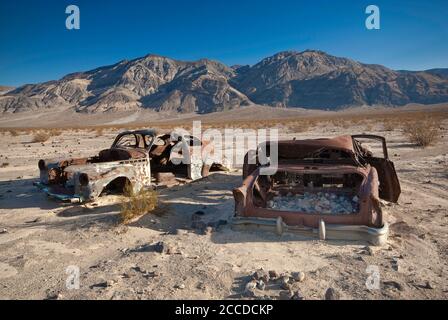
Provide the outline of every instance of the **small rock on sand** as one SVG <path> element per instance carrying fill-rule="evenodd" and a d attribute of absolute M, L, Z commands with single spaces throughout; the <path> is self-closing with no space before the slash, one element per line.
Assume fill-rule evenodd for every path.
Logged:
<path fill-rule="evenodd" d="M 258 280 L 257 283 L 257 288 L 261 290 L 265 290 L 266 286 L 265 282 L 262 280 Z"/>
<path fill-rule="evenodd" d="M 297 272 L 292 274 L 294 281 L 301 282 L 303 282 L 305 279 L 305 273 L 303 272 Z"/>
<path fill-rule="evenodd" d="M 253 279 L 258 280 L 262 280 L 265 284 L 269 282 L 270 278 L 269 273 L 263 270 L 264 269 L 258 269 L 260 270 L 255 271 L 253 275 L 252 276 Z"/>
<path fill-rule="evenodd" d="M 185 289 L 185 284 L 181 283 L 182 284 L 176 284 L 175 287 L 177 289 L 182 289 L 180 290 Z"/>
<path fill-rule="evenodd" d="M 255 290 L 257 286 L 257 281 L 253 280 L 251 280 L 246 284 L 245 289 L 243 295 L 247 297 L 254 297 L 255 295 L 254 289 Z"/>
<path fill-rule="evenodd" d="M 339 293 L 335 291 L 336 290 L 332 288 L 328 288 L 325 294 L 325 300 L 339 300 L 340 298 L 340 297 Z"/>
<path fill-rule="evenodd" d="M 162 253 L 169 254 L 173 253 L 173 248 L 162 241 L 160 241 L 154 245 L 154 250 L 157 252 Z"/>
<path fill-rule="evenodd" d="M 300 291 L 295 291 L 292 297 L 291 296 L 291 300 L 304 300 L 304 298 L 302 294 L 301 295 Z"/>
<path fill-rule="evenodd" d="M 286 290 L 284 291 L 280 291 L 279 295 L 279 299 L 282 300 L 291 300 L 291 298 L 295 295 L 293 294 L 295 293 L 290 290 Z"/>
<path fill-rule="evenodd" d="M 273 279 L 279 278 L 278 277 L 279 275 L 278 274 L 275 270 L 270 270 L 268 273 L 270 278 Z"/>

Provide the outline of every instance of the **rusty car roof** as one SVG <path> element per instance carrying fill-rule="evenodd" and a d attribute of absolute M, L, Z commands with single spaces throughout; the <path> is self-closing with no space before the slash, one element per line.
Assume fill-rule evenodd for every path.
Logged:
<path fill-rule="evenodd" d="M 311 139 L 299 140 L 284 140 L 278 141 L 278 154 L 280 158 L 302 158 L 306 157 L 315 152 L 323 148 L 328 148 L 335 149 L 347 152 L 352 155 L 356 154 L 353 144 L 353 138 L 349 135 L 345 135 L 332 138 Z M 265 143 L 268 149 L 270 145 L 270 140 Z M 263 144 L 260 145 L 262 148 Z"/>

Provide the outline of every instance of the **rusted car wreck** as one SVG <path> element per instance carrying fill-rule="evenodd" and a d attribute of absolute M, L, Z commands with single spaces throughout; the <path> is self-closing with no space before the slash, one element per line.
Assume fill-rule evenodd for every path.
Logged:
<path fill-rule="evenodd" d="M 328 239 L 366 240 L 378 246 L 387 240 L 388 228 L 379 199 L 396 202 L 401 192 L 400 186 L 393 163 L 388 159 L 386 141 L 383 137 L 371 135 L 356 135 L 324 139 L 282 141 L 278 142 L 278 166 L 275 174 L 262 176 L 258 156 L 262 150 L 269 156 L 270 150 L 270 142 L 260 145 L 257 151 L 247 153 L 243 170 L 243 183 L 241 187 L 234 189 L 235 207 L 234 228 L 267 229 L 275 230 L 280 234 L 288 232 Z M 361 141 L 373 139 L 381 143 L 383 155 L 379 157 L 373 156 L 372 152 L 362 146 Z"/>
<path fill-rule="evenodd" d="M 40 181 L 35 184 L 50 196 L 64 201 L 77 202 L 92 201 L 105 192 L 122 192 L 126 184 L 130 183 L 136 193 L 142 188 L 150 187 L 153 181 L 166 174 L 192 180 L 207 176 L 210 170 L 220 170 L 224 168 L 218 164 L 210 163 L 191 157 L 190 152 L 193 145 L 203 148 L 210 142 L 200 141 L 196 138 L 188 135 L 158 134 L 153 130 L 122 131 L 115 139 L 110 149 L 100 151 L 97 156 L 82 158 L 73 158 L 61 160 L 39 160 L 38 165 L 40 172 Z M 191 161 L 183 161 L 186 152 Z"/>

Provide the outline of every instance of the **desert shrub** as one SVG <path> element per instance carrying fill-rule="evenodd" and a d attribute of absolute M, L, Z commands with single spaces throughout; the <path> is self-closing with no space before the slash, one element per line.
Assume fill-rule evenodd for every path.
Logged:
<path fill-rule="evenodd" d="M 391 121 L 384 121 L 383 124 L 384 131 L 393 131 L 397 126 L 397 124 L 395 122 Z"/>
<path fill-rule="evenodd" d="M 417 145 L 417 146 L 426 147 L 434 143 L 438 140 L 440 136 L 439 127 L 440 126 L 438 122 L 433 120 L 426 120 L 418 122 L 411 122 L 404 126 L 403 131 L 408 138 L 410 142 Z"/>
<path fill-rule="evenodd" d="M 50 135 L 53 136 L 60 136 L 62 134 L 62 130 L 56 129 L 51 129 L 50 131 Z"/>
<path fill-rule="evenodd" d="M 351 121 L 353 122 L 347 121 L 341 121 L 339 122 L 335 122 L 334 125 L 336 127 L 340 127 L 344 129 L 348 129 L 353 126 L 356 125 L 355 122 Z"/>
<path fill-rule="evenodd" d="M 294 122 L 288 125 L 289 131 L 293 133 L 296 133 L 308 131 L 310 128 L 309 124 L 307 122 L 297 121 L 299 122 Z"/>
<path fill-rule="evenodd" d="M 374 123 L 373 123 L 370 121 L 366 120 L 361 123 L 361 127 L 367 132 L 369 132 L 373 131 L 375 127 Z"/>
<path fill-rule="evenodd" d="M 21 135 L 19 134 L 21 133 L 17 130 L 14 129 L 10 130 L 9 131 L 10 135 L 14 137 Z"/>
<path fill-rule="evenodd" d="M 49 134 L 45 132 L 39 132 L 34 135 L 32 142 L 36 143 L 39 142 L 43 142 L 47 141 L 50 137 L 50 134 Z"/>
<path fill-rule="evenodd" d="M 98 128 L 95 130 L 96 136 L 97 137 L 99 137 L 103 136 L 103 132 L 104 133 L 102 128 Z"/>
<path fill-rule="evenodd" d="M 148 190 L 143 188 L 138 192 L 134 192 L 131 184 L 127 182 L 124 188 L 124 193 L 125 197 L 120 204 L 120 217 L 121 223 L 125 224 L 131 221 L 135 218 L 143 215 L 154 210 L 157 206 L 157 192 L 153 190 Z"/>

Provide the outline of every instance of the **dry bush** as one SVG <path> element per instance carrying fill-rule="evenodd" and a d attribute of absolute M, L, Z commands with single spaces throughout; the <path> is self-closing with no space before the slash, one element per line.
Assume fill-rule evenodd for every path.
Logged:
<path fill-rule="evenodd" d="M 143 215 L 154 210 L 157 206 L 157 192 L 153 190 L 148 190 L 143 188 L 138 192 L 134 192 L 131 183 L 126 183 L 124 190 L 124 194 L 126 198 L 120 203 L 121 210 L 120 211 L 120 217 L 121 223 L 125 224 L 131 222 L 135 218 Z"/>
<path fill-rule="evenodd" d="M 50 136 L 60 136 L 62 134 L 62 130 L 56 129 L 51 129 L 49 132 Z"/>
<path fill-rule="evenodd" d="M 104 133 L 102 128 L 98 128 L 95 130 L 96 136 L 97 137 L 99 137 L 103 136 L 103 132 Z"/>
<path fill-rule="evenodd" d="M 394 131 L 394 130 L 397 126 L 397 124 L 395 122 L 391 121 L 384 121 L 383 123 L 383 127 L 385 131 Z"/>
<path fill-rule="evenodd" d="M 341 121 L 337 123 L 333 123 L 335 127 L 340 127 L 344 129 L 348 129 L 354 125 L 355 125 L 353 121 L 352 123 L 349 121 Z"/>
<path fill-rule="evenodd" d="M 17 130 L 11 129 L 13 130 L 9 130 L 10 135 L 14 137 L 21 135 L 19 134 L 21 133 Z"/>
<path fill-rule="evenodd" d="M 360 124 L 362 124 L 362 120 L 358 118 L 352 118 L 346 121 L 350 121 L 352 126 L 362 125 Z"/>
<path fill-rule="evenodd" d="M 408 138 L 410 142 L 417 145 L 417 146 L 426 147 L 436 142 L 440 138 L 440 134 L 439 129 L 440 125 L 437 121 L 431 120 L 426 120 L 418 122 L 410 122 L 404 126 L 403 131 Z"/>
<path fill-rule="evenodd" d="M 35 134 L 32 141 L 34 143 L 40 142 L 44 142 L 48 140 L 50 137 L 50 135 L 48 133 L 44 132 L 39 132 Z"/>
<path fill-rule="evenodd" d="M 366 129 L 367 132 L 369 132 L 373 131 L 374 127 L 374 124 L 370 122 L 366 122 L 368 121 L 364 122 L 363 122 L 362 126 Z"/>
<path fill-rule="evenodd" d="M 309 124 L 306 122 L 298 121 L 290 124 L 288 124 L 289 131 L 293 133 L 296 133 L 308 131 L 310 128 Z"/>

